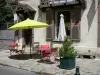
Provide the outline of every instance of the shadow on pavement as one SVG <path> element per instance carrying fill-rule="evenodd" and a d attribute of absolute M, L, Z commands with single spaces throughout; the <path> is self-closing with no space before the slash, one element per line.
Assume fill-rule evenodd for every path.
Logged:
<path fill-rule="evenodd" d="M 53 75 L 53 74 L 42 72 L 35 72 L 36 74 L 41 75 Z"/>
<path fill-rule="evenodd" d="M 30 54 L 22 54 L 20 55 L 15 55 L 9 56 L 10 59 L 21 60 L 26 60 L 31 59 L 30 56 Z M 32 54 L 32 59 L 40 59 L 42 57 L 38 54 Z"/>
<path fill-rule="evenodd" d="M 44 60 L 40 59 L 40 60 L 36 62 L 43 63 L 50 64 L 54 64 L 54 62 L 52 62 L 49 60 Z"/>

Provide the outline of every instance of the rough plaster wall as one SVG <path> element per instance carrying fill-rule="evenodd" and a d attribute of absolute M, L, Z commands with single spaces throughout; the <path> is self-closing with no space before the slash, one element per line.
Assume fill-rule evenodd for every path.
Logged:
<path fill-rule="evenodd" d="M 80 32 L 81 36 L 81 39 L 79 43 L 74 43 L 74 44 L 76 48 L 79 52 L 84 52 L 82 53 L 88 52 L 89 49 L 91 52 L 97 52 L 97 32 L 98 18 L 97 19 L 98 15 L 98 9 L 97 8 L 98 4 L 98 0 L 86 0 L 87 2 L 87 8 L 84 10 L 82 10 L 81 21 L 81 27 L 80 25 L 81 31 L 80 30 L 81 34 Z"/>
<path fill-rule="evenodd" d="M 3 50 L 1 49 L 6 50 L 10 49 L 9 48 L 9 44 L 14 41 L 14 32 L 16 31 L 12 30 L 7 31 L 9 30 L 0 30 L 0 49 Z"/>
<path fill-rule="evenodd" d="M 98 10 L 97 9 L 98 0 L 86 0 L 87 2 L 87 8 L 84 10 L 82 10 L 81 21 L 80 30 L 81 38 L 80 42 L 76 43 L 74 43 L 74 45 L 78 52 L 84 53 L 88 53 L 88 49 L 89 50 L 95 53 L 96 51 L 97 53 L 97 24 L 98 26 L 97 17 L 98 12 L 97 14 Z M 48 43 L 50 42 L 46 42 L 46 28 L 42 28 L 36 29 L 35 27 L 34 32 L 34 41 L 36 42 L 40 42 L 40 44 Z M 39 16 L 38 5 L 40 4 L 40 0 L 34 1 L 36 0 L 29 0 L 27 1 L 25 0 L 24 3 L 26 2 L 28 4 L 34 8 L 32 9 L 35 9 L 36 11 L 35 18 L 33 19 L 37 20 Z M 41 18 L 45 23 L 45 13 L 42 13 Z M 59 48 L 60 44 L 54 44 L 54 46 L 58 46 Z"/>
<path fill-rule="evenodd" d="M 31 35 L 35 38 L 31 38 L 36 42 L 40 42 L 38 43 L 43 44 L 47 43 L 46 40 L 46 28 L 35 28 L 32 30 L 32 34 L 34 35 Z M 34 20 L 38 20 L 39 17 L 41 18 L 43 22 L 45 22 L 45 19 L 42 19 L 43 18 L 45 17 L 45 13 L 43 13 L 43 14 L 39 16 L 39 13 L 38 5 L 40 5 L 40 0 L 22 0 L 24 1 L 20 1 L 20 3 L 25 4 L 29 4 L 36 12 L 34 19 Z"/>
<path fill-rule="evenodd" d="M 81 17 L 80 32 L 80 39 L 81 37 L 80 42 L 74 42 L 74 44 L 73 44 L 75 47 L 78 53 L 90 55 L 88 54 L 92 54 L 95 55 L 98 49 L 97 48 L 97 32 L 98 18 L 97 19 L 98 15 L 98 9 L 97 8 L 98 4 L 98 0 L 86 0 L 87 4 L 86 6 L 87 8 L 86 9 L 81 11 Z M 58 44 L 54 44 L 55 48 L 56 46 L 60 47 L 62 45 Z"/>
<path fill-rule="evenodd" d="M 34 41 L 36 42 L 40 42 L 38 43 L 43 44 L 47 43 L 46 40 L 46 28 L 34 28 Z M 40 0 L 34 1 L 36 0 L 31 0 L 31 3 L 32 7 L 36 8 L 36 11 L 35 18 L 33 19 L 38 20 L 39 17 L 43 23 L 44 21 L 45 23 L 45 19 L 42 18 L 45 18 L 45 13 L 42 12 L 39 16 L 39 12 L 40 12 L 38 8 L 38 5 L 40 5 Z"/>
<path fill-rule="evenodd" d="M 39 28 L 37 29 L 36 30 L 35 28 L 34 33 L 36 33 L 34 38 L 35 38 L 36 43 L 37 41 L 41 43 L 39 44 L 43 44 L 47 43 L 46 40 L 46 28 Z M 43 19 L 45 17 L 45 13 L 42 13 L 41 18 L 44 23 L 45 22 L 45 18 L 43 21 L 42 17 Z"/>
<path fill-rule="evenodd" d="M 17 39 L 16 43 L 17 41 L 19 46 L 18 47 L 18 49 L 22 49 L 23 42 L 22 35 L 22 30 L 19 30 L 19 42 Z"/>

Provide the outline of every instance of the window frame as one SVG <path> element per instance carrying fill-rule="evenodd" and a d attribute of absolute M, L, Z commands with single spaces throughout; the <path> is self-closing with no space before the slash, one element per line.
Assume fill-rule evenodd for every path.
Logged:
<path fill-rule="evenodd" d="M 74 7 L 74 8 L 62 8 L 62 9 L 61 8 L 58 8 L 54 10 L 55 13 L 54 13 L 55 26 L 57 26 L 57 14 L 59 11 L 69 11 L 70 12 L 70 36 L 69 37 L 72 39 L 72 41 L 79 42 L 80 41 L 80 36 L 81 34 L 80 34 L 80 21 L 81 21 L 81 11 L 78 11 L 78 12 L 80 12 L 80 20 L 79 20 L 79 27 L 78 27 L 79 29 L 78 29 L 78 34 L 79 36 L 76 36 L 79 37 L 79 39 L 74 39 L 72 38 L 73 34 L 72 33 L 73 30 L 72 30 L 72 25 L 73 23 L 72 23 L 72 17 L 71 17 L 73 15 L 72 12 L 74 10 L 77 9 L 77 10 L 81 10 L 81 8 L 80 7 Z M 56 42 L 57 41 L 58 42 L 58 40 L 56 38 L 53 39 L 53 41 L 55 41 Z M 57 30 L 55 31 L 54 34 L 58 35 L 56 34 L 57 32 L 56 32 Z M 59 42 L 61 42 L 60 40 Z M 76 11 L 77 12 L 77 11 Z M 77 19 L 77 18 L 76 19 Z M 56 27 L 55 27 L 56 28 Z"/>
<path fill-rule="evenodd" d="M 55 34 L 55 36 L 57 36 L 57 33 L 59 33 L 57 32 L 57 25 L 59 25 L 57 24 L 57 14 L 58 12 L 69 11 L 69 12 L 72 13 L 70 12 L 70 9 L 56 9 L 54 15 L 55 17 L 54 17 L 54 20 L 55 20 L 55 31 L 54 34 Z M 54 38 L 53 41 L 58 41 L 57 38 Z M 71 17 L 70 17 L 70 25 L 71 25 Z M 70 30 L 70 36 L 69 37 L 71 37 L 71 30 Z M 60 43 L 61 41 L 59 41 Z M 70 29 L 72 29 L 70 28 Z"/>

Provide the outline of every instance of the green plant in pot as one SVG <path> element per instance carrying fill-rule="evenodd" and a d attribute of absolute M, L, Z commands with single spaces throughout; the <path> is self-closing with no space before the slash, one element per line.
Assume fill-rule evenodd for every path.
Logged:
<path fill-rule="evenodd" d="M 67 69 L 71 69 L 75 68 L 75 63 L 76 53 L 74 47 L 72 46 L 72 42 L 70 38 L 69 37 L 65 38 L 65 39 L 59 51 L 60 59 L 60 68 Z"/>

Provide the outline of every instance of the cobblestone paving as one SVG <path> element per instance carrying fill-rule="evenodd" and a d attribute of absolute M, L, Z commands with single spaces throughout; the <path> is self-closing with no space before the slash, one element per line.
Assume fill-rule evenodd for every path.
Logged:
<path fill-rule="evenodd" d="M 6 50 L 2 51 L 1 51 L 0 54 L 0 63 L 1 65 L 10 66 L 18 68 L 27 70 L 32 71 L 33 71 L 40 74 L 41 75 L 74 75 L 75 73 L 75 68 L 71 70 L 60 69 L 58 66 L 59 65 L 59 61 L 58 61 L 54 64 L 49 64 L 36 62 L 41 59 L 38 58 L 34 59 L 36 58 L 24 60 L 13 59 L 9 58 L 10 54 L 9 51 Z M 77 58 L 76 61 L 76 66 L 79 66 L 80 67 L 80 71 L 81 75 L 100 75 L 100 59 L 96 60 L 97 59 L 81 59 Z"/>

